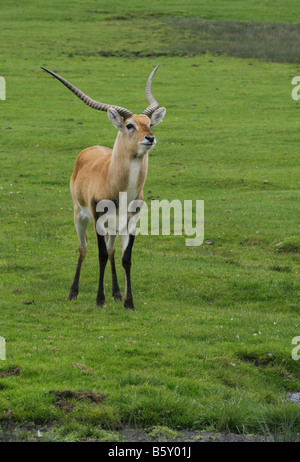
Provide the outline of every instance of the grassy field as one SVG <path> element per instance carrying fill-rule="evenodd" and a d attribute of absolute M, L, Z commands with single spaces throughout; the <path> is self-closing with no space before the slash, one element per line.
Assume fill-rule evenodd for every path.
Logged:
<path fill-rule="evenodd" d="M 1 174 L 1 282 L 0 335 L 6 339 L 6 361 L 0 361 L 0 419 L 3 425 L 48 425 L 54 430 L 51 439 L 113 438 L 118 428 L 164 426 L 173 430 L 192 429 L 248 433 L 300 431 L 300 407 L 288 401 L 289 394 L 300 390 L 299 362 L 292 359 L 292 339 L 300 334 L 299 141 L 299 103 L 291 99 L 291 79 L 300 73 L 286 40 L 275 57 L 268 48 L 262 61 L 251 46 L 246 55 L 232 50 L 224 39 L 221 52 L 215 54 L 195 25 L 201 19 L 214 22 L 285 23 L 287 29 L 297 22 L 299 7 L 295 1 L 151 2 L 151 13 L 146 3 L 114 1 L 114 8 L 101 1 L 67 2 L 33 0 L 23 4 L 5 0 L 0 7 L 0 74 L 6 78 L 6 101 L 0 101 Z M 92 97 L 139 112 L 147 106 L 144 91 L 147 76 L 157 63 L 161 65 L 153 83 L 153 94 L 168 111 L 163 123 L 154 129 L 159 143 L 150 154 L 148 175 L 144 191 L 148 204 L 151 198 L 205 200 L 205 237 L 202 247 L 185 247 L 185 236 L 138 236 L 134 245 L 132 276 L 136 312 L 129 312 L 111 298 L 111 272 L 106 273 L 107 307 L 100 310 L 95 307 L 98 276 L 97 248 L 92 225 L 89 229 L 89 248 L 82 272 L 80 293 L 77 301 L 66 300 L 77 263 L 77 238 L 74 226 L 69 181 L 77 154 L 84 148 L 96 144 L 111 146 L 117 133 L 104 114 L 91 110 L 40 69 L 41 65 L 58 72 Z M 123 290 L 122 270 L 118 245 L 117 269 Z M 194 30 L 183 22 L 193 20 Z"/>

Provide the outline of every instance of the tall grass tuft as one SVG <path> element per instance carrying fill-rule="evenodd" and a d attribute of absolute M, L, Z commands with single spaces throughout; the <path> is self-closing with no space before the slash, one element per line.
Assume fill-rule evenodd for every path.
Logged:
<path fill-rule="evenodd" d="M 201 54 L 207 51 L 219 54 L 227 54 L 234 57 L 251 58 L 257 58 L 269 61 L 280 62 L 299 63 L 300 59 L 300 25 L 282 24 L 255 22 L 231 21 L 215 21 L 205 20 L 198 18 L 174 18 L 165 20 L 174 49 L 193 55 Z"/>

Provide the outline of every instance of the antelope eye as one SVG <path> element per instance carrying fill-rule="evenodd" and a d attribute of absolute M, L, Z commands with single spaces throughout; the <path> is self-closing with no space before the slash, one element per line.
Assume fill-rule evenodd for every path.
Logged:
<path fill-rule="evenodd" d="M 130 123 L 126 125 L 126 128 L 129 130 L 135 127 L 134 126 L 132 123 Z"/>

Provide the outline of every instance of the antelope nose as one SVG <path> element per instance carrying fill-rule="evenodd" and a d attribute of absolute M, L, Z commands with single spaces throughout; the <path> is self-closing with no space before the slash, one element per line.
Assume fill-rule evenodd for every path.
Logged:
<path fill-rule="evenodd" d="M 151 143 L 152 145 L 155 139 L 155 137 L 153 136 L 148 135 L 144 137 L 146 138 L 145 139 Z"/>

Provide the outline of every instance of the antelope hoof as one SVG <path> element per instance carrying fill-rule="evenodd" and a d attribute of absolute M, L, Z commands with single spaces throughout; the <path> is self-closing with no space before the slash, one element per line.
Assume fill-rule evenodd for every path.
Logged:
<path fill-rule="evenodd" d="M 131 299 L 127 300 L 125 300 L 124 303 L 124 307 L 127 309 L 131 310 L 135 310 L 133 303 L 133 300 Z"/>
<path fill-rule="evenodd" d="M 102 308 L 106 307 L 105 303 L 105 299 L 98 300 L 97 298 L 96 305 L 96 306 Z"/>
<path fill-rule="evenodd" d="M 69 297 L 68 295 L 68 300 L 76 300 L 77 298 L 78 293 L 76 293 L 70 292 Z"/>
<path fill-rule="evenodd" d="M 123 301 L 122 295 L 121 295 L 120 291 L 114 294 L 113 295 L 115 301 Z"/>

